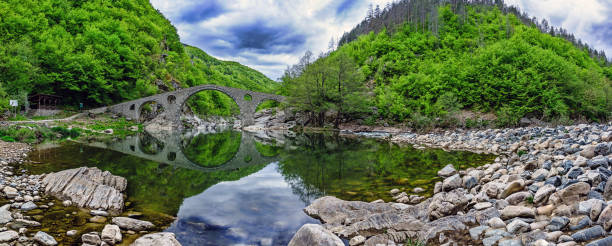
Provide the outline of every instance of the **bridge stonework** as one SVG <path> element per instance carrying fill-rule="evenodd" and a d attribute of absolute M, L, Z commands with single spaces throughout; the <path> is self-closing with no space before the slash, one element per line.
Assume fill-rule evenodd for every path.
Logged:
<path fill-rule="evenodd" d="M 271 100 L 279 102 L 283 102 L 286 98 L 279 95 L 257 92 L 210 84 L 207 84 L 178 90 L 155 95 L 134 100 L 107 107 L 107 111 L 138 121 L 140 117 L 143 105 L 149 102 L 154 102 L 162 106 L 164 111 L 157 116 L 157 118 L 162 117 L 163 120 L 170 122 L 174 125 L 181 126 L 180 118 L 182 113 L 182 107 L 190 97 L 199 92 L 207 90 L 213 90 L 222 92 L 231 97 L 237 104 L 240 110 L 239 116 L 242 126 L 248 126 L 253 124 L 255 111 L 259 104 L 266 100 Z M 252 96 L 250 101 L 245 98 L 248 95 Z"/>

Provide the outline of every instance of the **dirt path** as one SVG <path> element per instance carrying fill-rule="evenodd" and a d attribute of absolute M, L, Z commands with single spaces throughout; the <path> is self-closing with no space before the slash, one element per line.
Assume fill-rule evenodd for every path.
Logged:
<path fill-rule="evenodd" d="M 71 121 L 85 114 L 83 113 L 78 113 L 74 115 L 72 115 L 72 116 L 60 119 L 53 119 L 39 120 L 19 121 L 0 121 L 0 123 L 5 124 L 10 124 L 8 125 L 17 124 L 25 124 L 34 123 L 34 124 L 38 123 L 57 122 L 64 122 Z"/>

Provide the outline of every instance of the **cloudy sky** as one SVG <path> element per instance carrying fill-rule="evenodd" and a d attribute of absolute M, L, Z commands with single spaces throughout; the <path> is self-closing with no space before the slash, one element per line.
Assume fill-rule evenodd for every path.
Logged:
<path fill-rule="evenodd" d="M 364 18 L 369 4 L 384 6 L 389 0 L 171 0 L 151 0 L 152 5 L 161 11 L 177 28 L 182 42 L 198 47 L 219 59 L 237 61 L 260 71 L 275 80 L 280 77 L 287 66 L 296 63 L 307 49 L 316 54 L 327 50 L 330 39 L 338 39 L 344 32 L 349 30 Z M 552 25 L 565 28 L 583 40 L 612 56 L 612 0 L 505 0 L 511 4 L 516 5 L 538 19 L 545 18 L 551 21 Z"/>

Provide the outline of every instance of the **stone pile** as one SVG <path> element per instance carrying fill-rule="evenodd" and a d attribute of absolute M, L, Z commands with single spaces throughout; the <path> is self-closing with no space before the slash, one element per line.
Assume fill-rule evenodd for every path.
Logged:
<path fill-rule="evenodd" d="M 31 150 L 30 146 L 24 143 L 6 142 L 0 140 L 0 165 L 6 165 L 10 163 L 22 163 L 25 159 L 27 157 L 27 153 Z"/>
<path fill-rule="evenodd" d="M 558 245 L 562 246 L 579 245 L 597 246 L 612 245 L 612 181 L 608 181 L 612 173 L 612 126 L 599 124 L 582 125 L 547 128 L 539 127 L 469 131 L 461 130 L 421 135 L 410 133 L 393 136 L 391 141 L 406 142 L 423 146 L 494 153 L 500 155 L 494 162 L 480 167 L 466 170 L 456 170 L 451 166 L 447 166 L 438 173 L 444 180 L 435 185 L 434 196 L 415 205 L 410 199 L 405 199 L 400 203 L 374 203 L 350 202 L 328 197 L 319 198 L 304 210 L 307 214 L 322 221 L 324 229 L 349 240 L 350 245 L 368 245 L 405 243 L 409 240 L 416 240 L 436 245 Z M 391 190 L 392 194 L 397 197 L 398 190 Z"/>

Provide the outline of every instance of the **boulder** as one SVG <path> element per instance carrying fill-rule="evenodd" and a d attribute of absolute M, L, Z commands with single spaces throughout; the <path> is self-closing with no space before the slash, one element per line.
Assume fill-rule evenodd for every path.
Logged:
<path fill-rule="evenodd" d="M 606 231 L 600 226 L 598 225 L 593 227 L 581 230 L 571 235 L 572 239 L 577 242 L 583 242 L 592 240 L 606 235 Z"/>
<path fill-rule="evenodd" d="M 457 172 L 457 171 L 452 164 L 449 164 L 437 172 L 438 176 L 440 176 L 444 178 L 446 178 L 456 174 Z"/>
<path fill-rule="evenodd" d="M 540 215 L 550 215 L 555 208 L 555 206 L 551 204 L 543 206 L 537 208 L 537 214 Z"/>
<path fill-rule="evenodd" d="M 506 226 L 506 225 L 503 220 L 502 221 L 499 217 L 495 217 L 490 219 L 489 219 L 487 223 L 491 228 L 496 228 L 494 229 L 501 228 L 505 228 Z"/>
<path fill-rule="evenodd" d="M 596 169 L 600 167 L 608 168 L 609 166 L 608 161 L 609 161 L 607 157 L 602 156 L 598 156 L 588 161 L 587 162 L 587 166 L 591 169 Z"/>
<path fill-rule="evenodd" d="M 612 204 L 609 204 L 602 210 L 597 221 L 597 223 L 602 225 L 606 231 L 612 229 Z"/>
<path fill-rule="evenodd" d="M 533 198 L 534 205 L 535 204 L 543 204 L 547 202 L 549 196 L 556 191 L 556 187 L 554 185 L 548 184 L 538 189 Z"/>
<path fill-rule="evenodd" d="M 17 197 L 19 194 L 17 190 L 17 189 L 14 188 L 9 186 L 5 186 L 7 187 L 4 187 L 3 191 L 6 197 L 10 199 Z"/>
<path fill-rule="evenodd" d="M 506 185 L 506 186 L 499 197 L 503 199 L 516 192 L 518 192 L 524 189 L 525 184 L 524 180 L 521 179 L 513 181 Z"/>
<path fill-rule="evenodd" d="M 588 183 L 584 182 L 578 182 L 568 186 L 560 191 L 559 192 L 559 197 L 566 203 L 572 203 L 576 201 L 581 196 L 587 195 L 590 190 L 590 186 Z"/>
<path fill-rule="evenodd" d="M 9 204 L 8 204 L 1 207 L 0 208 L 0 224 L 4 224 L 9 222 L 13 220 L 12 214 L 9 210 L 9 209 L 11 205 Z"/>
<path fill-rule="evenodd" d="M 331 246 L 345 246 L 341 239 L 328 230 L 324 228 L 320 225 L 314 224 L 304 224 L 293 237 L 287 246 L 308 246 L 312 245 Z"/>
<path fill-rule="evenodd" d="M 600 155 L 604 156 L 609 154 L 610 152 L 610 148 L 607 143 L 600 143 L 598 144 L 597 144 L 594 150 L 594 151 L 596 155 Z"/>
<path fill-rule="evenodd" d="M 46 246 L 53 246 L 58 244 L 56 240 L 50 235 L 42 231 L 38 231 L 35 235 L 33 239 L 40 244 Z"/>
<path fill-rule="evenodd" d="M 81 242 L 82 240 L 83 244 L 95 245 L 99 245 L 102 243 L 100 237 L 97 232 L 91 232 L 89 233 L 83 234 L 81 237 Z"/>
<path fill-rule="evenodd" d="M 20 209 L 24 211 L 28 211 L 33 210 L 39 207 L 36 204 L 31 201 L 30 201 L 28 202 L 27 202 L 21 205 Z"/>
<path fill-rule="evenodd" d="M 603 196 L 605 200 L 612 200 L 612 179 L 609 179 L 606 183 L 603 194 Z"/>
<path fill-rule="evenodd" d="M 612 245 L 612 236 L 608 236 L 608 237 L 591 242 L 585 246 L 607 246 Z"/>
<path fill-rule="evenodd" d="M 176 240 L 175 235 L 174 233 L 168 232 L 161 232 L 157 233 L 153 233 L 145 235 L 139 238 L 132 243 L 131 246 L 181 246 L 181 244 Z"/>
<path fill-rule="evenodd" d="M 343 224 L 348 219 L 356 221 L 361 220 L 373 214 L 384 213 L 384 212 L 393 211 L 397 212 L 399 209 L 388 203 L 370 203 L 358 201 L 345 201 L 332 196 L 326 196 L 317 199 L 303 210 L 306 214 L 327 224 Z M 418 211 L 414 208 L 415 212 L 421 212 L 421 218 L 426 217 L 425 211 Z M 413 210 L 413 206 L 406 205 L 409 210 Z"/>
<path fill-rule="evenodd" d="M 595 146 L 593 145 L 589 145 L 582 148 L 584 149 L 580 151 L 580 155 L 588 159 L 590 159 L 594 157 L 595 155 Z"/>
<path fill-rule="evenodd" d="M 569 224 L 570 220 L 569 218 L 565 217 L 553 217 L 550 222 L 548 226 L 546 228 L 550 231 L 560 231 L 562 230 Z"/>
<path fill-rule="evenodd" d="M 509 233 L 517 234 L 520 233 L 525 232 L 530 230 L 530 225 L 527 223 L 519 219 L 517 219 L 508 224 L 506 228 Z"/>
<path fill-rule="evenodd" d="M 464 176 L 463 179 L 463 186 L 468 190 L 472 188 L 478 184 L 478 180 L 475 177 L 471 176 Z"/>
<path fill-rule="evenodd" d="M 366 238 L 362 236 L 359 235 L 359 236 L 354 237 L 350 239 L 349 244 L 349 246 L 354 246 L 363 244 L 366 240 Z"/>
<path fill-rule="evenodd" d="M 530 192 L 525 191 L 523 192 L 519 192 L 512 194 L 504 199 L 511 205 L 516 205 L 527 200 L 527 198 L 532 196 Z"/>
<path fill-rule="evenodd" d="M 601 200 L 595 199 L 588 199 L 590 200 L 583 201 L 578 203 L 577 212 L 582 215 L 589 215 L 593 206 L 597 203 L 601 202 Z"/>
<path fill-rule="evenodd" d="M 106 210 L 116 212 L 122 211 L 124 204 L 123 195 L 120 193 L 125 190 L 127 183 L 125 178 L 113 175 L 107 171 L 104 172 L 97 168 L 80 167 L 80 168 L 70 169 L 54 173 L 47 174 L 41 182 L 46 186 L 45 193 L 52 195 L 61 200 L 70 200 L 80 207 Z"/>
<path fill-rule="evenodd" d="M 416 237 L 420 237 L 420 232 L 426 229 L 424 223 L 419 220 L 413 218 L 407 214 L 395 212 L 386 212 L 379 214 L 374 214 L 364 219 L 345 226 L 343 229 L 339 229 L 338 235 L 342 237 L 349 238 L 359 235 L 366 236 L 372 236 L 378 233 L 389 229 L 406 232 L 404 236 Z"/>
<path fill-rule="evenodd" d="M 459 174 L 456 174 L 452 176 L 447 178 L 443 181 L 442 188 L 443 191 L 448 191 L 456 189 L 461 187 L 463 182 Z"/>
<path fill-rule="evenodd" d="M 104 228 L 101 233 L 101 240 L 107 243 L 107 244 L 114 245 L 117 243 L 122 241 L 122 235 L 119 227 L 116 225 L 107 224 Z"/>
<path fill-rule="evenodd" d="M 12 229 L 17 230 L 21 228 L 30 227 L 37 227 L 42 225 L 39 222 L 30 220 L 20 219 L 15 219 L 14 221 L 7 223 L 7 227 L 11 228 Z"/>
<path fill-rule="evenodd" d="M 479 226 L 469 229 L 469 233 L 472 239 L 474 240 L 478 240 L 485 230 L 489 229 L 491 227 L 484 225 L 480 226 Z"/>
<path fill-rule="evenodd" d="M 461 188 L 447 192 L 443 192 L 435 194 L 430 203 L 427 210 L 430 220 L 435 220 L 447 216 L 456 214 L 459 211 L 464 209 L 467 205 L 470 200 L 467 196 L 466 192 Z"/>
<path fill-rule="evenodd" d="M 112 223 L 122 228 L 127 230 L 138 231 L 145 231 L 151 229 L 155 227 L 155 225 L 150 222 L 126 217 L 116 217 L 112 219 Z"/>
<path fill-rule="evenodd" d="M 18 237 L 19 239 L 19 234 L 15 231 L 10 230 L 6 231 L 0 232 L 0 242 L 10 242 L 16 240 Z"/>
<path fill-rule="evenodd" d="M 604 201 L 599 200 L 599 202 L 592 204 L 591 209 L 589 212 L 589 216 L 592 221 L 597 221 L 597 218 L 598 220 L 600 214 L 605 207 L 606 206 L 607 206 Z"/>
<path fill-rule="evenodd" d="M 480 202 L 482 203 L 478 203 L 473 206 L 473 208 L 477 210 L 481 210 L 489 208 L 493 206 L 493 204 L 489 202 Z"/>
<path fill-rule="evenodd" d="M 531 208 L 520 206 L 506 206 L 501 212 L 501 218 L 505 220 L 507 219 L 511 219 L 516 217 L 529 218 L 535 218 L 535 210 Z"/>

